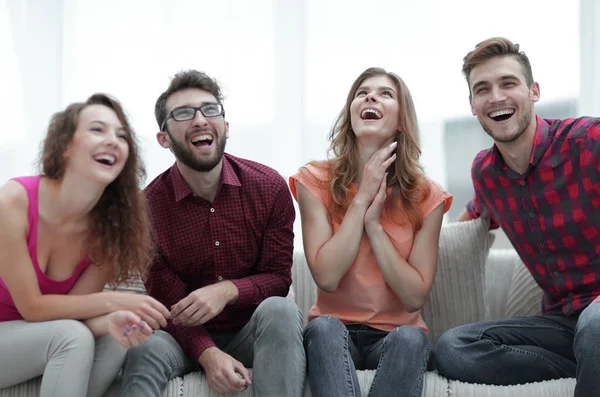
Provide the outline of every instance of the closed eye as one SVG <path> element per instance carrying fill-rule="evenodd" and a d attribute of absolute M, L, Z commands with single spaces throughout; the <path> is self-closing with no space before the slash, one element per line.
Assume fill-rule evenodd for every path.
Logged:
<path fill-rule="evenodd" d="M 356 97 L 364 95 L 367 95 L 367 92 L 365 90 L 361 90 L 356 93 Z"/>

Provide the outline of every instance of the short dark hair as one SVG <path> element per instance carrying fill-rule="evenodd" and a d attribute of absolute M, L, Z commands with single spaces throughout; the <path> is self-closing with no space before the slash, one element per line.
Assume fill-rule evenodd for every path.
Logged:
<path fill-rule="evenodd" d="M 531 65 L 527 55 L 522 51 L 520 51 L 520 46 L 503 37 L 492 37 L 477 44 L 474 50 L 470 51 L 463 59 L 462 71 L 466 79 L 470 89 L 470 74 L 474 68 L 492 58 L 499 56 L 504 56 L 508 55 L 512 56 L 521 64 L 527 85 L 531 86 L 534 82 Z"/>
<path fill-rule="evenodd" d="M 205 73 L 195 70 L 186 70 L 178 73 L 172 78 L 169 87 L 158 98 L 155 105 L 155 117 L 159 127 L 162 127 L 164 121 L 167 115 L 166 102 L 171 95 L 179 91 L 190 88 L 197 88 L 211 93 L 221 105 L 223 101 L 223 95 L 220 87 L 217 81 Z"/>

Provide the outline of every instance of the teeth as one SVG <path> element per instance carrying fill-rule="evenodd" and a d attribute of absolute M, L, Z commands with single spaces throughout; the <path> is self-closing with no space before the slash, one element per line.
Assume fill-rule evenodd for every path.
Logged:
<path fill-rule="evenodd" d="M 202 141 L 212 141 L 212 136 L 208 134 L 203 134 L 205 135 L 199 135 L 194 137 L 191 141 L 192 143 L 196 143 Z"/>
<path fill-rule="evenodd" d="M 382 114 L 378 111 L 375 109 L 366 109 L 362 112 L 361 116 L 362 118 L 366 118 L 365 117 L 367 113 L 371 113 L 376 115 L 377 119 L 380 119 L 382 116 Z"/>
<path fill-rule="evenodd" d="M 497 117 L 503 115 L 509 114 L 513 114 L 515 110 L 511 109 L 504 109 L 488 113 L 489 117 Z"/>
<path fill-rule="evenodd" d="M 97 156 L 93 157 L 96 161 L 100 161 L 104 160 L 104 161 L 108 162 L 109 165 L 113 165 L 116 161 L 116 157 L 112 155 L 102 154 Z"/>

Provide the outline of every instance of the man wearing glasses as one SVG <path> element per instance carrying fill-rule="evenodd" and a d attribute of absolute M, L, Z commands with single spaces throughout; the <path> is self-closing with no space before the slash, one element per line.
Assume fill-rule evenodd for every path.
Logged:
<path fill-rule="evenodd" d="M 158 251 L 145 282 L 148 293 L 171 309 L 171 318 L 166 328 L 155 332 L 143 346 L 129 350 L 122 377 L 121 396 L 162 396 L 169 380 L 202 367 L 210 387 L 220 393 L 242 391 L 251 385 L 255 397 L 301 396 L 304 383 L 305 359 L 302 341 L 302 316 L 293 301 L 285 298 L 291 284 L 294 208 L 285 180 L 275 171 L 261 164 L 235 157 L 224 152 L 229 133 L 222 102 L 223 98 L 219 84 L 204 73 L 191 70 L 176 74 L 166 91 L 159 96 L 155 108 L 155 116 L 160 129 L 156 136 L 160 145 L 171 150 L 176 159 L 175 164 L 150 183 L 145 190 Z M 252 378 L 245 367 L 253 367 Z"/>

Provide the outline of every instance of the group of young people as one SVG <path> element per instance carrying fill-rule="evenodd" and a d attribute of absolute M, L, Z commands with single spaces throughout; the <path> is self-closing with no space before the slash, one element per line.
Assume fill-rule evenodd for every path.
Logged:
<path fill-rule="evenodd" d="M 157 142 L 175 155 L 175 163 L 140 191 L 144 172 L 135 135 L 120 103 L 109 95 L 95 94 L 84 103 L 74 103 L 52 117 L 40 158 L 41 175 L 10 179 L 0 190 L 0 389 L 43 375 L 40 396 L 102 396 L 120 372 L 121 396 L 162 396 L 170 379 L 202 369 L 210 387 L 221 394 L 251 389 L 257 397 L 301 397 L 307 373 L 312 396 L 361 396 L 356 369 L 377 369 L 368 396 L 421 396 L 425 370 L 436 370 L 446 377 L 468 382 L 507 385 L 576 376 L 575 397 L 592 396 L 600 387 L 600 307 L 597 303 L 600 288 L 600 119 L 588 117 L 546 121 L 535 114 L 534 105 L 541 96 L 526 55 L 508 39 L 496 37 L 483 41 L 464 57 L 463 72 L 468 83 L 470 108 L 495 145 L 477 154 L 471 171 L 475 193 L 459 220 L 488 217 L 493 227 L 502 227 L 544 293 L 544 315 L 465 325 L 445 332 L 434 349 L 419 311 L 430 293 L 435 276 L 442 217 L 451 205 L 452 195 L 426 176 L 419 162 L 418 122 L 410 92 L 400 76 L 380 68 L 368 68 L 354 82 L 330 135 L 331 158 L 306 164 L 286 182 L 273 168 L 224 153 L 229 133 L 220 86 L 210 77 L 194 69 L 178 73 L 156 101 Z M 294 301 L 285 298 L 290 288 L 295 214 L 292 195 L 299 204 L 305 257 L 319 291 L 306 327 Z M 105 285 L 125 283 L 137 275 L 142 275 L 148 295 L 103 290 Z"/>

